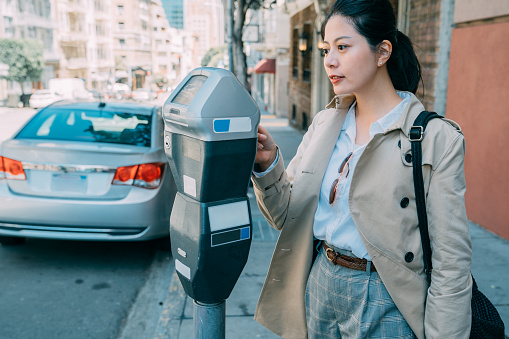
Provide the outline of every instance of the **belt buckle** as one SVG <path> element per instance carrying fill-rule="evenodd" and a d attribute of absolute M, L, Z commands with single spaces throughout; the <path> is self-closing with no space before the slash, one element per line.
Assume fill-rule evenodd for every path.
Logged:
<path fill-rule="evenodd" d="M 329 257 L 329 252 L 334 258 L 334 254 L 335 252 L 332 248 L 328 247 L 326 250 L 326 256 L 329 261 L 333 263 L 334 263 L 333 259 L 331 259 L 330 255 Z"/>

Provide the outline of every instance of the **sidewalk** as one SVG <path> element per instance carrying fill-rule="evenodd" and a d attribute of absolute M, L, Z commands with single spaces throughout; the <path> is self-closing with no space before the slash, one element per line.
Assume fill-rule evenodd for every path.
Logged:
<path fill-rule="evenodd" d="M 269 227 L 258 208 L 251 187 L 248 194 L 250 201 L 253 225 L 253 239 L 248 261 L 230 297 L 226 302 L 226 339 L 279 338 L 256 322 L 253 317 L 256 305 L 268 268 L 279 232 Z M 509 317 L 509 275 L 509 242 L 487 231 L 478 225 L 471 223 L 470 227 L 473 249 L 473 257 L 472 272 L 481 291 L 494 303 L 501 315 L 506 325 L 506 335 L 508 335 Z M 193 301 L 186 295 L 174 270 L 174 266 L 168 264 L 166 270 L 168 275 L 173 273 L 169 287 L 168 295 L 162 306 L 157 323 L 153 325 L 154 331 L 146 331 L 151 327 L 144 323 L 145 334 L 154 333 L 142 336 L 135 331 L 128 331 L 124 328 L 122 339 L 138 338 L 177 339 L 186 339 L 193 338 Z M 286 119 L 279 119 L 272 116 L 262 115 L 262 123 L 275 137 L 286 161 L 294 156 L 303 134 L 289 127 Z M 155 315 L 153 306 L 151 314 L 140 312 L 145 319 Z M 147 290 L 154 294 L 159 293 L 151 286 Z M 174 261 L 167 258 L 168 263 Z"/>

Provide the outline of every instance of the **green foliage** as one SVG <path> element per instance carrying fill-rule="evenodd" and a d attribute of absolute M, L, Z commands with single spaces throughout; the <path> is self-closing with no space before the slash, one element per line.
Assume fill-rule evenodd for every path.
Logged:
<path fill-rule="evenodd" d="M 212 67 L 216 67 L 218 58 L 222 58 L 222 56 L 226 49 L 226 46 L 222 46 L 220 47 L 213 47 L 208 50 L 202 59 L 201 64 L 201 66 L 205 67 L 207 66 Z"/>
<path fill-rule="evenodd" d="M 0 62 L 9 66 L 8 76 L 3 76 L 5 79 L 17 82 L 32 81 L 39 81 L 44 69 L 43 46 L 41 42 L 34 40 L 4 39 L 0 39 Z"/>
<path fill-rule="evenodd" d="M 223 53 L 220 53 L 216 54 L 211 58 L 209 62 L 206 66 L 211 67 L 217 67 L 221 66 L 224 67 L 223 62 L 224 57 Z"/>

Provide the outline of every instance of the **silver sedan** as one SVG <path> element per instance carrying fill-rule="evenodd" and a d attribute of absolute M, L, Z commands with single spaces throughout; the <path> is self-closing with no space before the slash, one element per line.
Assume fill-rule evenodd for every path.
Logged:
<path fill-rule="evenodd" d="M 163 148 L 163 124 L 160 107 L 128 103 L 70 102 L 59 102 L 42 109 L 17 132 L 14 137 L 0 144 L 0 244 L 21 244 L 25 238 L 39 238 L 89 240 L 144 240 L 169 237 L 169 220 L 176 189 Z"/>

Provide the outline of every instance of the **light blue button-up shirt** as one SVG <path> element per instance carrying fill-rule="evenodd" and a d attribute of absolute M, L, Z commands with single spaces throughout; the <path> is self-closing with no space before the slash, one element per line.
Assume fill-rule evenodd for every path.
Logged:
<path fill-rule="evenodd" d="M 358 160 L 367 145 L 355 145 L 356 131 L 355 109 L 356 103 L 354 101 L 347 114 L 342 129 L 335 146 L 322 181 L 318 206 L 315 214 L 313 230 L 315 238 L 322 240 L 337 248 L 351 251 L 357 257 L 371 260 L 349 211 L 348 196 L 352 177 Z M 403 101 L 387 114 L 371 124 L 369 132 L 371 140 L 377 133 L 382 133 L 397 121 L 410 101 L 410 93 L 398 92 Z M 338 168 L 350 152 L 354 152 L 349 164 L 349 173 L 346 181 L 343 174 L 339 184 L 335 203 L 331 206 L 328 202 L 332 184 L 338 176 Z"/>

